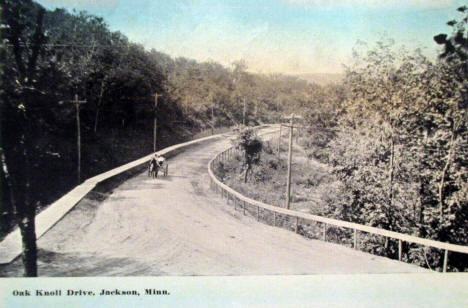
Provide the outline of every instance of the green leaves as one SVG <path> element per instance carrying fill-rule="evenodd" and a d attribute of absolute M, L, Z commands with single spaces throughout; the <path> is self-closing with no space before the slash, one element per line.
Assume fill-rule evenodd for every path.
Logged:
<path fill-rule="evenodd" d="M 355 62 L 346 68 L 345 83 L 348 95 L 338 121 L 338 127 L 327 143 L 322 158 L 332 165 L 334 173 L 343 185 L 343 191 L 334 191 L 340 195 L 329 199 L 329 215 L 342 219 L 355 221 L 383 228 L 453 243 L 467 244 L 468 224 L 468 159 L 468 88 L 467 77 L 468 69 L 467 56 L 468 42 L 465 18 L 447 23 L 454 29 L 452 34 L 440 34 L 433 37 L 436 43 L 445 46 L 439 61 L 433 63 L 421 55 L 420 51 L 411 52 L 396 48 L 392 40 L 383 40 L 370 49 L 354 53 Z M 410 249 L 409 260 L 435 268 L 443 266 L 439 252 L 430 250 L 424 258 Z M 395 247 L 389 244 L 387 249 L 380 249 L 381 245 L 374 243 L 377 239 L 370 239 L 363 245 L 368 249 L 386 255 L 395 255 Z M 332 127 L 336 124 L 328 118 L 326 125 L 318 126 L 319 117 L 309 116 L 310 125 L 323 131 L 325 127 Z M 451 266 L 460 269 L 467 269 L 467 258 L 451 260 Z M 326 108 L 320 104 L 310 111 L 315 115 L 324 112 Z M 458 12 L 467 13 L 465 7 Z M 311 135 L 314 140 L 318 132 Z"/>

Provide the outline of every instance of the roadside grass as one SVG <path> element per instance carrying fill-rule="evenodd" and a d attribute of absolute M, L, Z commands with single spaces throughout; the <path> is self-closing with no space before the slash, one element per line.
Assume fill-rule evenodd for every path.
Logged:
<path fill-rule="evenodd" d="M 264 143 L 259 163 L 253 167 L 252 173 L 248 178 L 247 184 L 243 182 L 244 166 L 242 153 L 237 153 L 232 156 L 231 160 L 217 164 L 214 169 L 216 176 L 225 184 L 247 197 L 275 206 L 286 208 L 286 203 L 288 148 L 288 138 L 284 135 L 281 141 L 280 151 L 278 156 L 278 137 Z M 293 144 L 291 180 L 291 194 L 290 209 L 315 215 L 325 216 L 334 210 L 330 208 L 331 201 L 337 198 L 340 190 L 340 184 L 331 173 L 328 166 L 317 161 L 300 146 L 301 139 L 298 144 Z M 296 218 L 277 214 L 276 220 L 274 220 L 273 214 L 268 211 L 260 210 L 259 219 L 269 224 L 295 231 Z M 301 221 L 298 233 L 308 238 L 322 239 L 324 235 L 323 224 L 311 221 Z M 352 234 L 346 230 L 341 230 L 337 228 L 328 228 L 326 232 L 327 241 L 339 243 L 348 246 L 352 245 Z M 258 209 L 247 206 L 246 212 L 255 217 Z"/>
<path fill-rule="evenodd" d="M 277 151 L 278 143 L 278 138 L 269 141 L 265 141 L 259 163 L 253 167 L 252 173 L 248 178 L 247 184 L 243 182 L 244 167 L 242 154 L 236 153 L 232 159 L 215 167 L 216 174 L 223 182 L 237 191 L 251 198 L 274 206 L 285 207 L 286 203 L 288 146 L 286 137 L 282 137 L 279 156 Z M 325 213 L 327 209 L 325 200 L 330 197 L 329 194 L 333 187 L 339 184 L 330 172 L 328 166 L 324 165 L 309 157 L 302 147 L 294 144 L 292 156 L 291 196 L 290 209 L 318 215 Z"/>

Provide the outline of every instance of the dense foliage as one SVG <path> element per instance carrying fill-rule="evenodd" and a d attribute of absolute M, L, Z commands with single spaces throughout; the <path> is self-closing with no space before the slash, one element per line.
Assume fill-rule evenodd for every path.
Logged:
<path fill-rule="evenodd" d="M 462 14 L 460 19 L 447 22 L 453 29 L 453 33 L 436 35 L 433 40 L 444 47 L 437 61 L 430 61 L 418 50 L 411 52 L 403 48 L 397 48 L 392 40 L 385 38 L 370 47 L 365 44 L 358 45 L 354 52 L 354 62 L 346 68 L 345 84 L 310 88 L 308 103 L 297 107 L 304 115 L 306 129 L 299 129 L 293 165 L 292 192 L 292 208 L 301 211 L 306 203 L 312 213 L 439 241 L 468 245 L 468 61 L 468 39 L 467 34 L 468 8 L 462 7 L 457 10 Z M 250 196 L 275 205 L 283 204 L 286 173 L 285 160 L 264 153 L 258 167 L 254 169 L 249 188 L 235 181 L 236 163 L 224 167 L 223 179 Z M 440 270 L 442 266 L 444 251 L 423 247 L 413 244 L 404 244 L 402 257 L 405 261 Z M 359 246 L 366 251 L 394 258 L 398 258 L 398 242 L 377 236 L 364 235 Z M 468 256 L 451 252 L 449 256 L 449 270 L 468 271 Z M 326 169 L 310 162 L 303 156 L 316 159 L 329 167 L 334 180 L 328 176 L 316 177 Z M 335 229 L 336 236 L 344 243 L 349 234 Z M 266 186 L 275 193 L 259 196 Z M 314 183 L 315 188 L 310 190 L 309 183 Z"/>
<path fill-rule="evenodd" d="M 81 180 L 152 152 L 153 117 L 158 119 L 158 148 L 190 138 L 201 131 L 209 129 L 212 133 L 218 128 L 239 124 L 245 125 L 274 120 L 284 109 L 304 101 L 302 93 L 310 87 L 306 82 L 280 75 L 270 76 L 249 73 L 245 64 L 241 60 L 228 68 L 213 62 L 202 63 L 184 58 L 173 58 L 155 50 L 146 50 L 140 45 L 130 42 L 122 33 L 110 31 L 103 19 L 84 12 L 69 12 L 63 9 L 49 11 L 31 0 L 0 0 L 2 10 L 0 58 L 2 82 L 0 87 L 2 183 L 0 226 L 2 236 L 19 222 L 28 230 L 30 244 L 34 241 L 34 216 L 37 210 L 50 203 L 77 184 L 77 130 L 75 106 L 71 102 L 75 96 L 87 102 L 80 107 L 81 137 Z M 155 93 L 158 93 L 158 103 L 155 109 Z"/>
<path fill-rule="evenodd" d="M 467 53 L 468 49 L 466 29 L 468 12 L 465 6 L 458 11 L 463 14 L 462 19 L 447 23 L 455 29 L 451 35 L 439 35 L 434 38 L 436 42 L 445 45 L 439 60 L 434 63 L 428 60 L 418 50 L 412 53 L 402 49 L 397 50 L 393 41 L 385 39 L 370 48 L 364 47 L 354 53 L 354 63 L 347 68 L 345 81 L 346 99 L 329 109 L 326 104 L 313 106 L 312 114 L 321 114 L 321 117 L 309 117 L 309 122 L 315 135 L 323 132 L 322 144 L 327 150 L 316 156 L 333 167 L 333 172 L 341 182 L 342 187 L 330 201 L 330 210 L 324 214 L 373 226 L 446 242 L 466 245 L 468 241 L 468 143 L 467 120 L 468 96 Z M 408 260 L 434 268 L 441 268 L 443 251 L 423 251 L 418 246 L 405 247 Z M 389 256 L 397 255 L 397 246 L 387 242 L 383 247 L 372 242 L 382 240 L 370 238 L 366 245 L 371 251 Z M 453 253 L 450 265 L 455 269 L 467 269 L 468 259 Z"/>
<path fill-rule="evenodd" d="M 346 68 L 345 84 L 320 87 L 288 76 L 251 74 L 243 61 L 237 61 L 229 68 L 213 62 L 200 63 L 186 58 L 173 58 L 155 50 L 146 50 L 140 45 L 130 42 L 122 33 L 110 31 L 103 19 L 84 12 L 71 12 L 61 9 L 48 11 L 31 0 L 0 0 L 2 10 L 0 55 L 1 75 L 0 100 L 1 123 L 0 158 L 2 163 L 1 178 L 0 226 L 2 236 L 19 223 L 28 256 L 35 256 L 34 217 L 38 209 L 56 199 L 76 184 L 76 110 L 70 101 L 76 95 L 87 102 L 81 106 L 82 156 L 82 180 L 152 152 L 153 118 L 158 118 L 158 148 L 189 138 L 200 131 L 240 124 L 250 125 L 265 122 L 278 122 L 282 114 L 301 113 L 308 128 L 299 140 L 306 154 L 330 165 L 340 184 L 334 185 L 321 214 L 424 237 L 460 244 L 468 244 L 468 134 L 467 130 L 468 74 L 466 25 L 468 20 L 466 7 L 459 8 L 461 19 L 448 22 L 454 33 L 437 35 L 433 39 L 444 48 L 438 61 L 432 62 L 417 51 L 396 50 L 393 41 L 383 40 L 374 47 L 355 51 L 353 64 Z M 406 246 L 405 257 L 410 261 L 436 268 L 441 266 L 442 251 L 421 251 L 419 247 Z M 262 147 L 251 135 L 245 137 L 246 150 L 252 149 L 252 155 L 246 158 L 245 180 Z M 374 244 L 379 239 L 367 238 L 366 249 L 383 255 L 394 256 L 397 250 L 392 243 Z M 453 254 L 450 258 L 450 268 L 464 270 L 468 263 L 466 257 Z M 30 265 L 27 275 L 36 275 L 31 260 Z M 285 167 L 282 162 L 271 159 L 271 163 Z M 155 108 L 155 93 L 160 96 Z"/>

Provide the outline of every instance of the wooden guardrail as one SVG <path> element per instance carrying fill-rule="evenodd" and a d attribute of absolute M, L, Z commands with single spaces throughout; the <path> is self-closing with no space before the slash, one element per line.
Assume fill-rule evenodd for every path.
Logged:
<path fill-rule="evenodd" d="M 444 251 L 443 272 L 447 272 L 447 265 L 449 252 L 455 252 L 468 254 L 468 246 L 464 246 L 427 239 L 417 237 L 392 231 L 345 221 L 299 212 L 267 204 L 247 197 L 238 192 L 221 182 L 215 175 L 213 171 L 214 165 L 220 162 L 225 162 L 232 158 L 236 149 L 232 147 L 217 154 L 208 164 L 208 172 L 210 176 L 210 187 L 223 197 L 229 200 L 233 200 L 235 208 L 239 203 L 245 214 L 247 204 L 256 209 L 257 220 L 259 220 L 259 213 L 260 209 L 268 211 L 273 214 L 273 223 L 276 227 L 276 215 L 279 214 L 296 218 L 295 225 L 295 230 L 297 234 L 300 223 L 300 220 L 314 221 L 322 224 L 323 232 L 323 240 L 326 241 L 327 229 L 329 225 L 337 227 L 347 228 L 353 230 L 353 247 L 358 250 L 359 232 L 364 232 L 398 240 L 398 259 L 402 261 L 402 246 L 403 242 L 419 244 L 424 246 L 437 248 Z"/>

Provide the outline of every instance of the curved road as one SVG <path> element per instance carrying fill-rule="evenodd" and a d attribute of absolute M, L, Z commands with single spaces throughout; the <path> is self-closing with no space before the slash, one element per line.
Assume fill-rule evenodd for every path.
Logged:
<path fill-rule="evenodd" d="M 115 189 L 104 202 L 85 199 L 38 241 L 39 251 L 39 276 L 128 276 L 159 275 L 247 275 L 278 274 L 385 273 L 425 272 L 422 268 L 350 249 L 339 245 L 307 239 L 292 232 L 260 223 L 229 206 L 209 189 L 209 177 L 206 170 L 208 161 L 218 152 L 229 146 L 228 138 L 196 146 L 168 160 L 170 168 L 168 177 L 153 180 L 147 177 L 146 172 L 128 180 Z M 18 276 L 22 274 L 21 261 L 17 260 L 11 264 L 0 269 L 0 276 Z"/>

